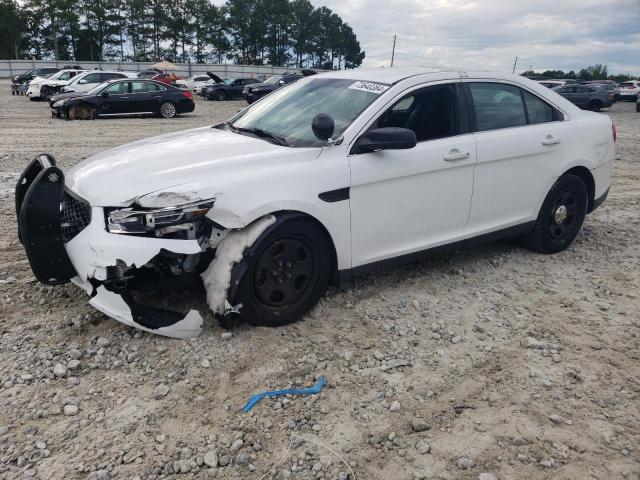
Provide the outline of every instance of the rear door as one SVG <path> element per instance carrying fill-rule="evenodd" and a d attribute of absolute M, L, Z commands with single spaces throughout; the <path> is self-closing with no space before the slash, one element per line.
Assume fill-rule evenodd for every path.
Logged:
<path fill-rule="evenodd" d="M 471 125 L 477 144 L 477 161 L 474 174 L 473 198 L 467 231 L 470 237 L 525 224 L 536 219 L 539 205 L 557 169 L 557 165 L 563 161 L 565 149 L 565 137 L 567 125 L 561 112 L 534 93 L 516 85 L 497 81 L 470 81 L 464 83 L 471 115 Z"/>
<path fill-rule="evenodd" d="M 154 97 L 157 93 L 156 83 L 143 80 L 133 80 L 131 83 L 131 96 L 129 113 L 152 113 L 157 111 L 156 105 L 157 101 Z"/>

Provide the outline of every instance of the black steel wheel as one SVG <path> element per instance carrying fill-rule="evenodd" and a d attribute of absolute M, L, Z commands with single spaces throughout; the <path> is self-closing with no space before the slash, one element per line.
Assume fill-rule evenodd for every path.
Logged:
<path fill-rule="evenodd" d="M 565 174 L 556 181 L 544 201 L 533 229 L 525 239 L 527 244 L 532 248 L 542 253 L 557 253 L 569 247 L 576 237 L 585 219 L 588 203 L 588 192 L 585 183 L 580 177 L 570 174 Z"/>
<path fill-rule="evenodd" d="M 219 101 L 223 101 L 226 100 L 227 96 L 225 91 L 220 89 L 214 92 L 214 98 Z"/>
<path fill-rule="evenodd" d="M 240 318 L 254 325 L 271 326 L 280 326 L 297 321 L 314 306 L 325 291 L 334 265 L 332 250 L 324 231 L 312 221 L 304 218 L 294 218 L 279 225 L 258 241 L 249 257 L 245 259 L 248 266 L 242 278 L 233 303 L 241 303 Z"/>

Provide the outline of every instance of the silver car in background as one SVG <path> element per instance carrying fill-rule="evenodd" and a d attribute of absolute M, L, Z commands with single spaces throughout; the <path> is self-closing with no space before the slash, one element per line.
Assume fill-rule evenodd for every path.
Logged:
<path fill-rule="evenodd" d="M 582 109 L 595 111 L 612 106 L 615 101 L 613 93 L 597 85 L 579 84 L 569 84 L 551 89 Z"/>

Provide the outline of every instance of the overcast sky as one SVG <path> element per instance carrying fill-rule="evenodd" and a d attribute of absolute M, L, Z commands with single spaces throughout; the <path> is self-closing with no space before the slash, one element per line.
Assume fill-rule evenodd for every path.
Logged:
<path fill-rule="evenodd" d="M 393 35 L 398 34 L 394 66 L 445 65 L 511 71 L 515 56 L 519 57 L 517 71 L 523 71 L 531 66 L 536 70 L 556 69 L 575 70 L 598 63 L 607 64 L 611 73 L 632 73 L 640 76 L 640 0 L 332 0 L 311 0 L 315 7 L 325 5 L 340 15 L 355 30 L 366 56 L 363 66 L 388 66 L 391 56 Z"/>

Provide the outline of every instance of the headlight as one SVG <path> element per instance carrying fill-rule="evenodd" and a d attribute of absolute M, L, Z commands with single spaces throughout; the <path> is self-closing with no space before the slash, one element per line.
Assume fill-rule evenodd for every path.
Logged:
<path fill-rule="evenodd" d="M 189 229 L 192 223 L 205 215 L 213 206 L 215 199 L 209 199 L 178 206 L 165 208 L 144 210 L 129 208 L 114 210 L 107 215 L 107 228 L 110 233 L 129 234 L 150 234 L 159 237 L 167 233 Z"/>
<path fill-rule="evenodd" d="M 53 107 L 60 107 L 68 100 L 66 99 L 62 99 L 57 101 L 56 100 L 53 104 Z"/>

